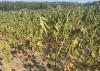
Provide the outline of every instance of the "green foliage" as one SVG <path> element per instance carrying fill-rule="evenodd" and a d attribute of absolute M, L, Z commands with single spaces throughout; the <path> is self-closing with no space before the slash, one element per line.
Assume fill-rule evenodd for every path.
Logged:
<path fill-rule="evenodd" d="M 96 14 L 95 11 L 97 7 L 93 6 L 85 7 L 78 7 L 76 6 L 72 8 L 68 9 L 61 9 L 59 5 L 58 7 L 56 8 L 60 10 L 54 11 L 57 9 L 51 10 L 34 10 L 36 11 L 28 10 L 11 11 L 5 12 L 7 11 L 2 12 L 1 10 L 0 15 L 0 44 L 0 49 L 2 49 L 4 48 L 10 52 L 13 49 L 9 48 L 11 46 L 9 45 L 14 45 L 15 49 L 18 48 L 18 49 L 20 48 L 28 50 L 36 49 L 38 50 L 45 55 L 44 59 L 45 58 L 47 62 L 54 61 L 54 70 L 58 68 L 59 68 L 60 65 L 62 69 L 60 70 L 64 70 L 63 69 L 62 63 L 64 65 L 65 60 L 66 62 L 67 57 L 70 57 L 72 60 L 76 70 L 78 66 L 79 66 L 80 69 L 84 70 L 85 67 L 81 68 L 81 66 L 83 65 L 77 66 L 78 63 L 81 63 L 86 65 L 89 67 L 93 67 L 94 65 L 98 66 L 93 68 L 99 70 L 100 68 L 98 63 L 100 63 L 100 13 L 99 13 L 100 11 L 96 11 Z M 42 49 L 48 49 L 47 56 L 43 51 Z M 8 59 L 8 55 L 4 54 Z M 100 10 L 99 8 L 98 10 Z"/>

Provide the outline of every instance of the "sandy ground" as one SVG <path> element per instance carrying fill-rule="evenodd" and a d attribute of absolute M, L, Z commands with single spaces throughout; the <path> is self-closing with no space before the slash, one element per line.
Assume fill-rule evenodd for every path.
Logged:
<path fill-rule="evenodd" d="M 12 59 L 12 62 L 8 64 L 6 63 L 2 60 L 0 62 L 0 71 L 53 71 L 53 70 L 48 68 L 46 62 L 43 61 L 40 54 L 36 52 L 35 53 L 34 58 L 29 58 L 31 57 L 27 58 L 26 59 L 25 61 L 25 56 L 21 57 L 21 54 L 17 56 L 16 54 L 16 57 Z"/>

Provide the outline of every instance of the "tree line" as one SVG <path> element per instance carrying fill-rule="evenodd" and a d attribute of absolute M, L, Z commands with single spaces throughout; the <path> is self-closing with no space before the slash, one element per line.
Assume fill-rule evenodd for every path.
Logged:
<path fill-rule="evenodd" d="M 33 10 L 37 10 L 40 9 L 38 10 L 43 9 L 48 9 L 50 7 L 55 8 L 59 5 L 62 5 L 60 6 L 64 7 L 72 5 L 75 5 L 79 3 L 64 2 L 19 2 L 21 1 L 17 2 L 3 1 L 4 2 L 0 2 L 0 10 L 5 11 L 14 10 L 27 9 Z"/>
<path fill-rule="evenodd" d="M 9 10 L 20 10 L 20 9 L 29 9 L 29 10 L 41 10 L 41 9 L 48 9 L 49 7 L 56 8 L 59 5 L 65 8 L 67 7 L 71 7 L 71 6 L 79 6 L 79 5 L 84 5 L 80 3 L 72 3 L 72 2 L 21 2 L 19 1 L 20 2 L 2 1 L 2 2 L 0 2 L 0 10 L 2 10 L 2 11 L 9 11 Z M 98 2 L 93 2 L 93 3 L 86 3 L 86 5 L 84 4 L 85 7 L 86 5 L 97 4 Z M 100 3 L 100 2 L 99 3 Z"/>

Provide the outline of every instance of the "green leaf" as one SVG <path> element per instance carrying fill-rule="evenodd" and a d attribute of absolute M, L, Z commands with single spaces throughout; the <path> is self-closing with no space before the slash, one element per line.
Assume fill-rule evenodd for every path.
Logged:
<path fill-rule="evenodd" d="M 47 19 L 43 18 L 45 17 L 40 17 L 40 24 L 45 33 L 47 33 L 47 32 L 49 28 L 49 27 L 46 22 L 47 22 Z"/>
<path fill-rule="evenodd" d="M 72 43 L 70 47 L 72 55 L 75 51 L 76 51 L 79 46 L 79 38 L 77 37 Z"/>
<path fill-rule="evenodd" d="M 91 53 L 92 57 L 95 57 L 95 51 L 92 51 L 92 55 Z"/>

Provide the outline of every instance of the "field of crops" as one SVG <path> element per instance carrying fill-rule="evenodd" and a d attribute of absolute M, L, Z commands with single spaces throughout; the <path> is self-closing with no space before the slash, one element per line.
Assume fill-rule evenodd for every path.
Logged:
<path fill-rule="evenodd" d="M 29 10 L 25 9 L 17 11 L 0 11 L 0 71 L 100 71 L 100 8 L 99 6 L 95 6 L 81 7 L 83 6 L 68 8 L 70 9 L 62 9 L 59 5 L 56 9 L 40 10 Z"/>

